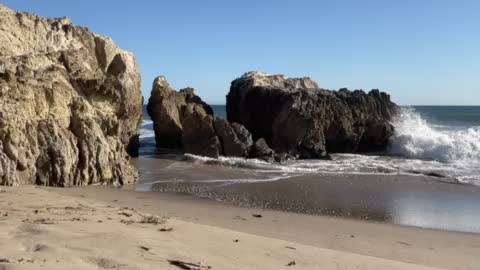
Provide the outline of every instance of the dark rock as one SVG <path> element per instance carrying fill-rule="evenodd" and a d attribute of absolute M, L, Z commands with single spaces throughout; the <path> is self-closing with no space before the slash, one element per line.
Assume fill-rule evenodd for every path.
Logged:
<path fill-rule="evenodd" d="M 222 145 L 223 155 L 227 156 L 244 157 L 248 156 L 249 150 L 252 145 L 252 140 L 251 135 L 246 128 L 239 124 L 230 124 L 225 120 L 221 118 L 216 117 L 214 121 L 214 127 L 217 135 Z"/>
<path fill-rule="evenodd" d="M 267 144 L 278 153 L 287 153 L 299 158 L 329 158 L 328 153 L 345 152 L 366 152 L 383 150 L 393 132 L 393 127 L 390 122 L 397 112 L 397 106 L 391 101 L 388 95 L 375 89 L 367 94 L 361 90 L 351 91 L 344 89 L 338 91 L 321 90 L 315 82 L 308 78 L 294 79 L 288 79 L 281 75 L 268 75 L 263 73 L 251 72 L 232 82 L 231 88 L 227 98 L 227 117 L 230 122 L 236 122 L 244 125 L 251 133 L 255 141 L 263 137 Z"/>
<path fill-rule="evenodd" d="M 239 141 L 245 145 L 246 145 L 247 148 L 249 148 L 253 145 L 253 141 L 252 136 L 248 130 L 242 125 L 238 123 L 231 123 L 231 125 L 235 132 Z"/>
<path fill-rule="evenodd" d="M 219 155 L 241 157 L 259 158 L 270 161 L 274 161 L 275 159 L 273 150 L 269 148 L 265 140 L 260 140 L 256 142 L 256 146 L 254 146 L 252 136 L 248 130 L 241 124 L 237 123 L 230 123 L 223 118 L 214 117 L 212 108 L 194 94 L 194 90 L 190 87 L 177 92 L 172 89 L 164 77 L 157 77 L 154 82 L 152 91 L 147 110 L 153 121 L 156 138 L 157 147 L 162 148 L 179 149 L 186 153 L 212 157 L 218 157 Z"/>
<path fill-rule="evenodd" d="M 265 140 L 266 139 L 261 138 L 256 141 L 251 148 L 249 157 L 251 158 L 255 158 L 263 160 L 268 162 L 272 162 L 276 160 L 274 156 L 275 152 L 268 146 Z"/>
<path fill-rule="evenodd" d="M 165 148 L 180 149 L 187 153 L 212 157 L 218 157 L 221 152 L 221 146 L 213 127 L 213 110 L 197 96 L 192 88 L 187 88 L 177 92 L 172 89 L 164 77 L 161 76 L 155 79 L 152 90 L 147 109 L 149 114 L 153 121 L 157 147 Z"/>
<path fill-rule="evenodd" d="M 140 142 L 139 135 L 137 134 L 133 136 L 130 139 L 126 149 L 128 154 L 133 157 L 137 157 L 139 156 Z"/>
<path fill-rule="evenodd" d="M 208 114 L 203 110 L 201 110 L 197 107 L 187 107 L 183 109 L 182 127 L 183 125 L 182 144 L 182 149 L 187 153 L 211 157 L 218 157 L 221 153 L 221 145 L 219 140 L 213 127 L 213 119 L 212 115 Z"/>

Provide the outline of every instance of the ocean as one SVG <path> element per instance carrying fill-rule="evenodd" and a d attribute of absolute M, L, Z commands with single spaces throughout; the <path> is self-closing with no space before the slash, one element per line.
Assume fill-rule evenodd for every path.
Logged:
<path fill-rule="evenodd" d="M 394 122 L 395 132 L 385 153 L 364 155 L 358 154 L 332 154 L 333 160 L 302 160 L 290 161 L 280 164 L 272 164 L 257 160 L 227 157 L 215 159 L 187 154 L 183 155 L 163 154 L 156 150 L 152 121 L 146 117 L 141 132 L 141 157 L 133 161 L 139 170 L 140 179 L 136 186 L 136 191 L 169 193 L 181 196 L 187 195 L 198 198 L 239 206 L 357 219 L 420 227 L 455 231 L 480 233 L 480 115 L 480 107 L 426 106 L 402 107 L 401 115 Z M 225 117 L 225 106 L 212 106 L 216 116 Z"/>
<path fill-rule="evenodd" d="M 480 186 L 480 106 L 412 106 L 410 107 L 402 107 L 402 112 L 399 118 L 393 123 L 395 127 L 395 134 L 391 139 L 386 153 L 378 155 L 342 154 L 332 154 L 333 160 L 305 160 L 289 161 L 283 164 L 269 164 L 262 161 L 223 157 L 217 160 L 187 154 L 188 159 L 196 163 L 207 163 L 253 170 L 259 173 L 268 172 L 266 180 L 272 180 L 305 174 L 376 174 L 380 175 L 391 174 L 437 176 L 439 181 L 449 181 L 457 183 L 476 185 Z M 146 156 L 155 154 L 153 125 L 146 112 L 141 132 L 142 154 Z M 226 117 L 225 105 L 213 105 L 214 114 L 220 117 Z"/>

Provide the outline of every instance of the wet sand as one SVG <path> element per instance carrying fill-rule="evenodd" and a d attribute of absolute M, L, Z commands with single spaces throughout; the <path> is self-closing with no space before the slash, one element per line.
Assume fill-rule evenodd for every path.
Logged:
<path fill-rule="evenodd" d="M 93 187 L 72 190 L 81 190 L 85 195 L 76 197 L 61 195 L 55 191 L 63 192 L 68 190 L 47 189 L 31 186 L 23 186 L 15 188 L 2 188 L 0 194 L 0 269 L 10 270 L 19 269 L 31 270 L 36 269 L 126 269 L 167 269 L 171 270 L 188 269 L 194 270 L 221 269 L 306 269 L 341 269 L 378 270 L 388 269 L 405 270 L 430 270 L 441 269 L 409 262 L 401 262 L 408 259 L 392 260 L 306 245 L 300 243 L 231 230 L 217 226 L 211 226 L 161 215 L 147 213 L 141 205 L 130 202 L 127 207 L 123 206 L 123 199 L 131 200 L 135 194 L 109 188 Z M 466 269 L 472 264 L 466 255 L 455 258 L 455 262 L 462 265 L 457 269 Z M 101 198 L 118 198 L 110 202 L 94 200 L 89 194 L 91 190 L 101 191 Z M 248 217 L 241 223 L 260 223 Z M 469 246 L 462 246 L 460 250 L 470 252 Z"/>
<path fill-rule="evenodd" d="M 321 215 L 384 222 L 393 224 L 454 231 L 480 233 L 480 187 L 457 184 L 451 184 L 452 180 L 424 176 L 392 175 L 303 175 L 287 177 L 283 174 L 275 172 L 260 172 L 253 170 L 183 162 L 166 159 L 145 159 L 137 164 L 141 173 L 141 181 L 137 186 L 137 190 L 142 191 L 154 190 L 165 193 L 186 194 L 201 198 L 205 198 L 238 206 L 277 210 L 316 215 Z M 270 178 L 280 179 L 276 181 L 263 181 Z"/>
<path fill-rule="evenodd" d="M 465 270 L 478 268 L 478 254 L 480 254 L 480 234 L 451 232 L 395 225 L 385 223 L 333 217 L 301 214 L 283 211 L 266 210 L 243 207 L 217 202 L 209 199 L 203 199 L 188 195 L 134 191 L 134 187 L 128 189 L 118 189 L 100 186 L 69 189 L 49 189 L 57 193 L 73 197 L 73 200 L 92 200 L 122 208 L 127 207 L 160 216 L 167 216 L 174 220 L 215 227 L 245 234 L 263 237 L 263 242 L 267 242 L 271 239 L 286 241 L 293 247 L 300 251 L 299 245 L 354 254 L 392 261 L 407 263 L 406 269 L 414 269 L 418 265 L 433 267 L 443 269 L 457 269 Z M 368 263 L 362 263 L 355 265 L 345 266 L 343 258 L 334 256 L 326 259 L 317 259 L 324 262 L 338 262 L 340 266 L 309 269 L 394 269 L 387 265 L 378 268 Z M 221 249 L 223 244 L 222 238 L 210 240 L 216 241 Z M 259 257 L 269 256 L 264 252 L 260 252 Z"/>
<path fill-rule="evenodd" d="M 282 173 L 182 162 L 170 159 L 145 159 L 137 163 L 141 174 L 141 181 L 135 186 L 128 186 L 121 189 L 99 186 L 68 189 L 46 189 L 74 201 L 93 202 L 122 209 L 133 209 L 139 213 L 147 213 L 168 218 L 179 234 L 173 239 L 149 239 L 150 235 L 133 230 L 131 242 L 148 241 L 152 245 L 168 240 L 168 245 L 154 246 L 160 253 L 191 260 L 191 255 L 202 251 L 202 256 L 195 259 L 219 265 L 228 265 L 227 269 L 276 269 L 287 266 L 282 261 L 292 255 L 284 250 L 299 252 L 303 262 L 294 266 L 299 269 L 421 269 L 425 268 L 466 270 L 479 268 L 480 234 L 471 232 L 478 231 L 478 219 L 479 191 L 476 187 L 439 182 L 431 177 L 380 175 L 300 175 L 289 177 Z M 239 250 L 225 243 L 237 240 L 245 242 L 249 257 L 237 256 Z M 265 181 L 265 179 L 281 179 L 276 181 Z M 277 250 L 279 242 L 283 250 Z M 205 245 L 211 249 L 201 250 Z M 133 244 L 127 241 L 123 245 Z"/>

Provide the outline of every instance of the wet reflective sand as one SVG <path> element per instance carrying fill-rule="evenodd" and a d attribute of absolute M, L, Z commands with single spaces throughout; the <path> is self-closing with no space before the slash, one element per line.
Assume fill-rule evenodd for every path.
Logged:
<path fill-rule="evenodd" d="M 400 175 L 288 175 L 276 172 L 261 172 L 253 170 L 192 163 L 168 159 L 158 158 L 156 159 L 144 159 L 135 162 L 141 172 L 141 180 L 137 186 L 137 190 L 186 194 L 241 206 L 271 209 L 318 215 L 326 215 L 377 221 L 405 225 L 456 231 L 480 233 L 480 188 L 474 186 L 443 183 L 428 177 Z"/>

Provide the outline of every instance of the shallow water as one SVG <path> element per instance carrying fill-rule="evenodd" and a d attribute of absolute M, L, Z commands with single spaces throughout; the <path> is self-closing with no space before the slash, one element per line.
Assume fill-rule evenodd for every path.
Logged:
<path fill-rule="evenodd" d="M 477 119 L 480 114 L 480 107 L 418 107 L 414 108 L 403 108 L 403 114 L 393 123 L 397 129 L 386 152 L 381 155 L 333 154 L 333 160 L 304 160 L 290 161 L 280 164 L 272 164 L 257 160 L 223 157 L 216 159 L 180 153 L 166 155 L 155 148 L 153 125 L 149 119 L 145 119 L 141 134 L 141 158 L 135 161 L 141 173 L 141 179 L 136 190 L 186 194 L 241 206 L 256 207 L 312 214 L 328 215 L 379 221 L 396 224 L 457 231 L 480 233 L 480 128 Z M 215 112 L 222 114 L 222 106 L 215 106 Z"/>
<path fill-rule="evenodd" d="M 318 215 L 324 215 L 390 223 L 394 224 L 456 231 L 480 233 L 480 188 L 472 186 L 438 181 L 430 177 L 402 175 L 364 175 L 338 174 L 300 174 L 296 175 L 274 171 L 261 171 L 242 168 L 235 168 L 212 164 L 195 163 L 187 160 L 181 160 L 180 156 L 165 158 L 135 160 L 141 174 L 141 180 L 137 185 L 137 191 L 153 191 L 189 195 L 244 207 L 252 207 Z"/>
<path fill-rule="evenodd" d="M 269 164 L 256 160 L 247 160 L 235 158 L 221 158 L 217 161 L 203 157 L 189 156 L 192 162 L 203 163 L 216 163 L 228 166 L 247 168 L 258 170 L 278 171 L 288 173 L 302 173 L 309 174 L 313 173 L 366 174 L 421 174 L 443 176 L 454 182 L 476 185 L 480 185 L 480 125 L 480 107 L 416 107 L 412 108 L 403 108 L 403 113 L 394 123 L 396 130 L 395 134 L 391 139 L 387 152 L 381 155 L 333 154 L 333 161 L 315 160 L 303 160 L 287 162 L 283 164 Z M 155 148 L 153 126 L 151 120 L 145 119 L 141 134 L 142 146 L 141 155 L 155 155 L 157 152 Z M 217 105 L 213 107 L 216 114 L 225 117 L 224 106 Z"/>

